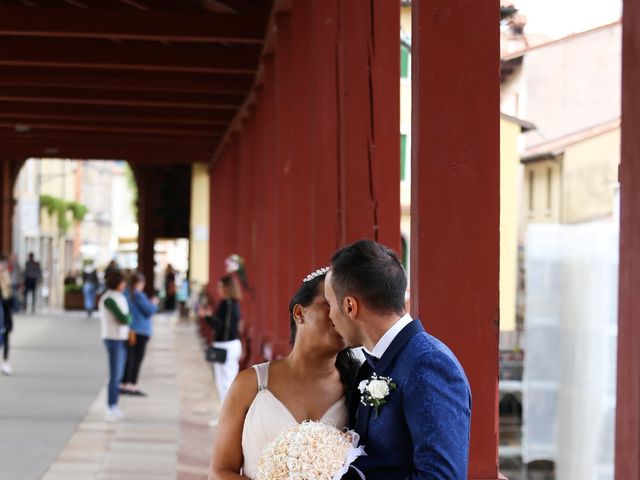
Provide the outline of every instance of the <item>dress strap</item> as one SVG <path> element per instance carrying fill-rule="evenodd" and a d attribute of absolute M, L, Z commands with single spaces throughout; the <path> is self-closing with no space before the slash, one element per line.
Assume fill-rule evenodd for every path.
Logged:
<path fill-rule="evenodd" d="M 263 390 L 267 388 L 268 383 L 269 367 L 269 362 L 258 364 L 253 366 L 256 372 L 257 378 L 258 388 L 258 392 Z"/>

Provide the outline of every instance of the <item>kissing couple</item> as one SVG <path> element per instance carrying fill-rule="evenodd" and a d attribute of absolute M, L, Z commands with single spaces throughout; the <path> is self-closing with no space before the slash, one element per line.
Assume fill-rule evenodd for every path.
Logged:
<path fill-rule="evenodd" d="M 267 445 L 291 426 L 309 420 L 325 422 L 340 429 L 350 428 L 358 434 L 366 454 L 355 459 L 353 466 L 343 478 L 364 478 L 371 480 L 466 479 L 470 432 L 471 397 L 469 385 L 460 363 L 445 345 L 425 331 L 420 321 L 413 319 L 405 310 L 406 273 L 396 254 L 388 248 L 371 240 L 362 240 L 340 249 L 333 257 L 330 266 L 317 270 L 306 277 L 291 299 L 289 310 L 292 350 L 286 358 L 253 366 L 237 375 L 223 403 L 213 448 L 209 480 L 256 479 L 260 456 Z M 353 349 L 361 346 L 366 361 L 359 363 Z M 287 474 L 281 478 L 307 478 L 303 475 Z M 332 478 L 322 474 L 314 478 Z"/>

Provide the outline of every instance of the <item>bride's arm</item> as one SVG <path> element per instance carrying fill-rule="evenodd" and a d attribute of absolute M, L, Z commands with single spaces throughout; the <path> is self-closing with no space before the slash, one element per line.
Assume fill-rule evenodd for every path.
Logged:
<path fill-rule="evenodd" d="M 250 368 L 240 373 L 233 382 L 223 404 L 215 437 L 208 480 L 246 480 L 248 478 L 239 474 L 243 464 L 242 441 L 242 432 L 246 414 L 257 392 L 256 375 L 254 369 Z"/>

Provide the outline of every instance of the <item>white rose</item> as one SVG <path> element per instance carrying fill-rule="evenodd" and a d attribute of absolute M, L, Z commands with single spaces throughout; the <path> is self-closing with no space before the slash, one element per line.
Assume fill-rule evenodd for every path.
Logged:
<path fill-rule="evenodd" d="M 385 381 L 381 380 L 371 380 L 367 388 L 372 398 L 377 399 L 382 399 L 389 394 L 389 389 L 388 385 Z"/>
<path fill-rule="evenodd" d="M 362 395 L 364 393 L 366 389 L 368 384 L 368 380 L 363 380 L 359 383 L 358 388 L 358 389 Z"/>

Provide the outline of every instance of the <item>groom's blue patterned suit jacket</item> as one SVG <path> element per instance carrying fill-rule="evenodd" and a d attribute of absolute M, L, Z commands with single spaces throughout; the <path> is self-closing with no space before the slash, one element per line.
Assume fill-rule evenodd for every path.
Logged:
<path fill-rule="evenodd" d="M 461 366 L 451 351 L 440 341 L 426 333 L 418 320 L 414 320 L 398 334 L 375 367 L 375 372 L 380 376 L 390 377 L 397 386 L 386 398 L 387 402 L 379 407 L 377 419 L 373 408 L 359 404 L 360 393 L 357 389 L 359 381 L 372 377 L 373 369 L 366 361 L 359 371 L 353 394 L 350 415 L 350 426 L 360 434 L 367 456 L 358 458 L 353 464 L 365 473 L 366 480 L 463 480 L 467 478 L 467 471 L 470 429 L 471 396 L 468 382 Z"/>

